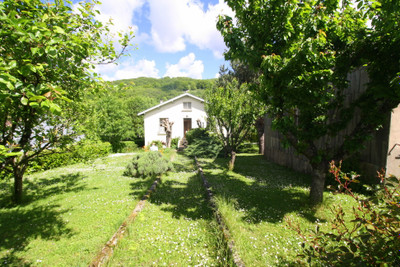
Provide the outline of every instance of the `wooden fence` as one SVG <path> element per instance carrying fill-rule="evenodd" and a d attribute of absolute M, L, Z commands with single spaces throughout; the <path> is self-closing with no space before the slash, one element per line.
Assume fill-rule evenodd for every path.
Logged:
<path fill-rule="evenodd" d="M 284 148 L 281 143 L 281 134 L 271 129 L 271 120 L 266 114 L 265 119 L 265 150 L 264 155 L 268 160 L 301 172 L 310 173 L 312 169 L 306 158 L 302 155 L 298 155 L 293 148 Z M 375 176 L 376 171 L 386 167 L 388 148 L 388 144 L 390 129 L 390 114 L 388 114 L 387 119 L 384 123 L 384 127 L 375 133 L 373 138 L 365 144 L 359 144 L 366 147 L 361 151 L 359 160 L 361 169 L 363 174 L 370 177 Z M 345 105 L 349 106 L 358 96 L 366 90 L 365 84 L 368 82 L 368 76 L 364 69 L 361 69 L 349 74 L 350 85 L 346 91 L 346 96 Z M 335 137 L 325 137 L 316 141 L 317 147 L 327 149 L 333 149 L 341 145 L 345 135 L 351 133 L 361 118 L 356 114 L 353 119 L 348 125 L 348 127 Z"/>

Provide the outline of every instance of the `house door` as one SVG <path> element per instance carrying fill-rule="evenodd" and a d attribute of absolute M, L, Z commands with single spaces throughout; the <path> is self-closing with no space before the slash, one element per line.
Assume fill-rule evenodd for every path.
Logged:
<path fill-rule="evenodd" d="M 185 136 L 187 131 L 191 130 L 192 126 L 191 128 L 192 124 L 192 119 L 190 118 L 185 118 L 183 119 L 184 131 L 184 136 Z"/>

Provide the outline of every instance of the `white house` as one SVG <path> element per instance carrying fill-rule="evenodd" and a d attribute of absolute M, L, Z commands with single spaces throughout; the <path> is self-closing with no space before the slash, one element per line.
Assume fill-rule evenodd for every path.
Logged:
<path fill-rule="evenodd" d="M 177 137 L 182 138 L 188 130 L 199 127 L 199 122 L 202 127 L 206 127 L 206 120 L 207 116 L 204 107 L 204 100 L 189 93 L 185 93 L 141 112 L 137 115 L 144 115 L 144 124 L 145 144 L 150 146 L 150 142 L 157 140 L 165 142 L 166 140 L 166 135 L 164 127 L 162 125 L 162 121 L 167 118 L 170 122 L 174 122 L 172 129 L 171 138 L 175 138 Z"/>

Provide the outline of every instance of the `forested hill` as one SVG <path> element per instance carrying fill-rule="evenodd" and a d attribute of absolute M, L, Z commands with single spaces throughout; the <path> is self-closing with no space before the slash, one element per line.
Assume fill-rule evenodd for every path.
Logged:
<path fill-rule="evenodd" d="M 164 101 L 179 95 L 187 91 L 192 94 L 202 98 L 206 97 L 205 96 L 205 89 L 211 87 L 214 83 L 215 79 L 201 80 L 183 77 L 175 78 L 171 78 L 167 77 L 158 79 L 156 78 L 150 78 L 143 77 L 139 78 L 114 81 L 113 84 L 118 86 L 118 88 L 122 89 L 129 95 L 133 95 L 154 98 L 158 102 L 163 99 Z"/>

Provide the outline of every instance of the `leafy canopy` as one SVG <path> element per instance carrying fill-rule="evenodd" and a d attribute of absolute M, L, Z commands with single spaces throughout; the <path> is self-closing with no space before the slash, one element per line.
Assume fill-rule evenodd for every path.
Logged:
<path fill-rule="evenodd" d="M 261 85 L 256 91 L 268 108 L 268 113 L 273 120 L 273 126 L 282 133 L 286 141 L 301 154 L 307 157 L 319 180 L 318 196 L 311 197 L 317 202 L 321 201 L 324 182 L 322 174 L 327 172 L 329 161 L 333 159 L 340 159 L 358 150 L 371 133 L 382 124 L 388 114 L 400 101 L 400 88 L 398 74 L 400 68 L 399 7 L 392 0 L 357 1 L 358 8 L 353 7 L 352 1 L 332 0 L 328 1 L 310 0 L 233 1 L 227 0 L 228 5 L 236 12 L 236 21 L 227 16 L 221 16 L 217 25 L 229 49 L 225 55 L 227 59 L 238 59 L 261 73 Z M 362 66 L 366 67 L 370 80 L 364 93 L 351 100 L 348 96 L 348 73 Z M 320 140 L 324 137 L 334 137 L 344 135 L 343 142 L 334 145 L 328 141 L 321 144 Z M 346 133 L 342 132 L 352 122 L 355 126 Z M 371 28 L 366 22 L 371 19 Z"/>
<path fill-rule="evenodd" d="M 222 67 L 220 77 L 217 82 L 216 86 L 207 90 L 207 96 L 205 106 L 211 128 L 216 132 L 218 137 L 222 143 L 226 153 L 231 156 L 231 160 L 229 168 L 233 169 L 236 153 L 249 132 L 257 119 L 265 113 L 264 108 L 254 97 L 254 95 L 250 92 L 246 83 L 239 84 L 238 80 L 233 73 L 229 73 Z"/>
<path fill-rule="evenodd" d="M 13 173 L 18 185 L 15 192 L 20 197 L 22 189 L 22 177 L 30 159 L 37 156 L 46 149 L 72 141 L 68 134 L 73 132 L 75 101 L 80 101 L 83 92 L 96 88 L 96 75 L 93 71 L 95 63 L 106 63 L 115 61 L 121 54 L 116 52 L 113 42 L 104 41 L 112 38 L 108 26 L 96 20 L 97 12 L 94 8 L 98 1 L 92 1 L 82 2 L 75 10 L 70 1 L 58 0 L 46 3 L 39 0 L 29 0 L 23 1 L 5 0 L 0 3 L 0 137 L 0 145 L 4 146 L 9 152 L 22 152 L 21 155 L 8 157 L 2 167 Z M 120 43 L 123 52 L 128 45 L 133 32 L 121 36 Z"/>

